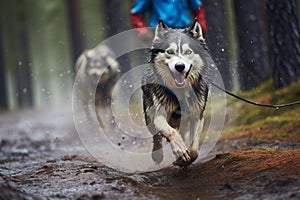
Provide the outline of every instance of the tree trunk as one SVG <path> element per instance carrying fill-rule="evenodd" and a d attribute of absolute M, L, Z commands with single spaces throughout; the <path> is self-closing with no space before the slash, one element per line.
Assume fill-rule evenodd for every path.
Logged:
<path fill-rule="evenodd" d="M 106 37 L 108 38 L 112 36 L 125 30 L 126 28 L 126 23 L 128 23 L 128 17 L 126 17 L 122 11 L 122 7 L 127 5 L 124 4 L 128 3 L 128 1 L 116 0 L 111 0 L 107 1 L 101 1 L 102 6 L 101 10 L 104 14 L 105 33 Z M 145 57 L 145 52 L 143 51 L 141 55 L 140 53 L 137 59 L 132 53 L 128 53 L 117 58 L 117 61 L 122 64 L 121 70 L 123 74 L 124 73 L 131 69 L 132 66 L 137 66 L 136 63 L 140 64 L 141 57 Z M 124 40 L 124 45 L 126 45 L 130 46 L 130 41 L 129 41 Z M 127 13 L 124 13 L 129 16 L 129 10 L 125 9 Z M 135 53 L 136 56 L 139 53 Z M 148 51 L 146 54 L 147 55 Z"/>
<path fill-rule="evenodd" d="M 267 46 L 265 41 L 263 37 L 262 25 L 260 12 L 259 5 L 259 0 L 234 0 L 234 4 L 236 16 L 237 31 L 239 47 L 239 60 L 238 69 L 240 84 L 240 88 L 243 90 L 249 90 L 254 88 L 264 81 L 269 77 L 269 68 L 268 63 L 267 54 L 265 50 Z"/>
<path fill-rule="evenodd" d="M 19 29 L 20 47 L 21 51 L 23 51 L 23 52 L 19 54 L 22 56 L 22 60 L 21 58 L 18 64 L 19 64 L 19 69 L 17 70 L 18 82 L 17 86 L 18 88 L 19 93 L 22 93 L 22 95 L 19 95 L 20 97 L 19 103 L 22 107 L 33 106 L 32 84 L 31 77 L 31 73 L 29 55 L 29 44 L 27 28 L 27 22 L 28 24 L 27 17 L 25 11 L 25 3 L 27 2 L 21 1 L 18 4 L 21 8 L 18 14 L 18 18 L 20 30 Z"/>
<path fill-rule="evenodd" d="M 120 0 L 110 0 L 106 2 L 102 1 L 102 8 L 104 12 L 105 16 L 104 23 L 106 26 L 106 36 L 109 37 L 114 35 L 122 31 L 124 27 L 123 28 L 124 21 L 122 20 L 126 19 L 122 15 L 121 9 L 121 5 L 122 1 Z"/>
<path fill-rule="evenodd" d="M 9 79 L 8 84 L 11 89 L 10 94 L 10 108 L 19 107 L 25 107 L 32 106 L 33 102 L 32 98 L 31 75 L 30 65 L 29 58 L 29 45 L 27 27 L 28 22 L 26 18 L 25 7 L 26 2 L 19 0 L 12 0 L 5 3 L 3 2 L 1 6 L 4 12 L 2 16 L 3 34 L 3 50 L 5 58 L 5 76 Z"/>
<path fill-rule="evenodd" d="M 210 52 L 222 76 L 224 83 L 226 89 L 232 89 L 233 87 L 232 82 L 232 78 L 230 74 L 229 60 L 228 49 L 228 42 L 226 41 L 226 37 L 225 33 L 226 33 L 224 25 L 224 13 L 222 5 L 222 0 L 204 0 L 203 3 L 208 30 L 206 38 Z"/>
<path fill-rule="evenodd" d="M 292 82 L 299 79 L 300 73 L 300 41 L 298 20 L 295 11 L 295 2 L 292 0 L 267 0 L 267 11 L 269 26 L 269 32 L 271 51 L 271 59 L 273 66 L 273 73 L 274 87 L 279 88 L 288 85 Z"/>
<path fill-rule="evenodd" d="M 2 46 L 2 25 L 0 22 L 0 108 L 7 108 L 8 106 L 6 90 L 5 74 L 4 65 Z"/>
<path fill-rule="evenodd" d="M 72 56 L 73 66 L 75 66 L 75 62 L 82 52 L 84 48 L 83 47 L 82 27 L 81 21 L 80 18 L 80 14 L 79 9 L 78 0 L 68 0 L 67 5 L 69 20 L 70 34 L 71 42 L 71 46 Z"/>

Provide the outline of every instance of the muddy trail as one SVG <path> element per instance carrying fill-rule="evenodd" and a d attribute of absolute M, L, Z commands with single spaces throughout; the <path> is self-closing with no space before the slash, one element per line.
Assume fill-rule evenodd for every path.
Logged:
<path fill-rule="evenodd" d="M 64 109 L 50 109 L 39 111 L 24 111 L 13 113 L 0 113 L 0 199 L 300 199 L 300 142 L 299 135 L 300 125 L 295 125 L 297 134 L 291 140 L 287 139 L 273 141 L 263 140 L 249 140 L 250 135 L 256 134 L 252 132 L 244 132 L 231 137 L 225 137 L 219 141 L 212 154 L 210 160 L 200 163 L 196 163 L 186 169 L 181 169 L 171 166 L 155 172 L 139 173 L 126 173 L 117 171 L 101 164 L 85 151 L 73 125 L 71 112 Z M 267 127 L 262 132 L 268 132 Z"/>

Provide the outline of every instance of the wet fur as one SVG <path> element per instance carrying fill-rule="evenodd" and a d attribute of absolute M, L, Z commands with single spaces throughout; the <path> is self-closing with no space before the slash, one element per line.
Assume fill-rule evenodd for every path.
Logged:
<path fill-rule="evenodd" d="M 149 130 L 153 135 L 153 146 L 152 157 L 155 162 L 159 163 L 163 161 L 162 143 L 162 139 L 165 138 L 171 143 L 171 147 L 177 159 L 174 164 L 180 166 L 186 166 L 190 164 L 197 158 L 199 149 L 200 135 L 203 124 L 203 115 L 205 108 L 208 95 L 208 87 L 209 71 L 213 63 L 203 38 L 201 28 L 197 21 L 190 27 L 186 29 L 169 29 L 161 20 L 156 28 L 155 36 L 150 53 L 150 63 L 142 79 L 143 103 L 146 124 Z M 183 88 L 178 88 L 174 82 L 174 77 L 167 66 L 168 62 L 173 58 L 165 52 L 172 43 L 178 43 L 178 41 L 189 46 L 193 51 L 194 55 L 183 55 L 181 59 L 186 59 L 188 63 L 192 60 L 191 69 L 187 72 L 186 83 Z M 180 125 L 183 121 L 187 124 L 179 131 Z M 165 119 L 168 125 L 162 126 L 160 125 Z M 184 144 L 180 141 L 183 140 Z"/>

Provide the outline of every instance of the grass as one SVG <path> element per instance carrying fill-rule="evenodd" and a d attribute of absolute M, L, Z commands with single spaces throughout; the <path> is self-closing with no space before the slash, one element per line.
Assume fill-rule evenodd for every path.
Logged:
<path fill-rule="evenodd" d="M 239 156 L 237 155 L 229 155 L 224 162 L 223 165 L 228 165 L 232 163 L 232 162 L 239 161 Z"/>
<path fill-rule="evenodd" d="M 227 110 L 228 110 L 227 115 L 228 122 L 223 132 L 223 135 L 227 136 L 246 133 L 251 133 L 253 139 L 262 138 L 267 140 L 280 139 L 285 139 L 291 137 L 295 137 L 299 139 L 300 135 L 300 105 L 296 105 L 289 107 L 277 109 L 269 108 L 259 107 L 228 97 Z M 294 83 L 287 87 L 277 90 L 273 89 L 271 81 L 268 81 L 255 89 L 247 92 L 239 92 L 238 95 L 257 102 L 268 104 L 282 104 L 300 100 L 300 81 Z"/>

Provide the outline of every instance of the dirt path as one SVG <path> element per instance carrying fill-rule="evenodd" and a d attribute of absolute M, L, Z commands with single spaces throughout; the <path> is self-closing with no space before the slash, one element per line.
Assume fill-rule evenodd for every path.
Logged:
<path fill-rule="evenodd" d="M 265 143 L 247 143 L 248 139 L 244 135 L 219 141 L 216 151 L 223 152 L 230 150 L 231 152 L 216 155 L 214 159 L 204 163 L 197 163 L 184 170 L 173 167 L 166 168 L 155 172 L 129 174 L 116 171 L 99 163 L 84 150 L 72 124 L 71 110 L 62 112 L 60 108 L 41 111 L 25 111 L 0 115 L 0 137 L 0 199 L 300 199 L 300 149 L 299 140 L 292 142 L 287 140 L 273 145 Z"/>

